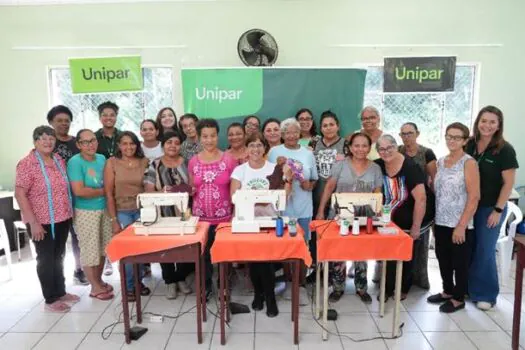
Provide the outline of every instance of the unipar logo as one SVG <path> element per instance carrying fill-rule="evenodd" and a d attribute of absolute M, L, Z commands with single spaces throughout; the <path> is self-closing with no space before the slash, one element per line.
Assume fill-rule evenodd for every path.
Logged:
<path fill-rule="evenodd" d="M 236 100 L 240 100 L 243 90 L 229 90 L 221 89 L 218 85 L 213 88 L 201 87 L 195 87 L 195 95 L 198 100 L 206 100 L 217 101 L 221 104 L 223 101 Z"/>

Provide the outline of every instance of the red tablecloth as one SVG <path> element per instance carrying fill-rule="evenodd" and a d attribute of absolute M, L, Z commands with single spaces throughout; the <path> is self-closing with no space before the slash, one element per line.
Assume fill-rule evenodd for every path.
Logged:
<path fill-rule="evenodd" d="M 196 233 L 192 235 L 136 235 L 132 226 L 128 226 L 125 230 L 112 238 L 106 249 L 107 255 L 112 262 L 117 261 L 125 257 L 145 254 L 163 251 L 191 244 L 201 243 L 203 253 L 206 245 L 209 224 L 205 222 L 199 222 Z"/>
<path fill-rule="evenodd" d="M 266 229 L 265 232 L 257 233 L 231 233 L 231 223 L 224 223 L 217 226 L 215 241 L 211 249 L 211 258 L 213 263 L 248 261 L 280 261 L 290 259 L 301 259 L 308 267 L 313 262 L 305 241 L 303 232 L 299 226 L 297 226 L 297 235 L 291 238 L 286 229 L 283 237 L 277 237 L 275 233 L 275 229 Z"/>
<path fill-rule="evenodd" d="M 412 258 L 413 239 L 392 223 L 388 226 L 399 229 L 397 234 L 388 234 L 382 235 L 375 229 L 372 234 L 366 234 L 364 227 L 361 227 L 360 235 L 354 237 L 351 233 L 347 236 L 341 236 L 339 233 L 339 226 L 335 221 L 319 220 L 313 220 L 310 225 L 311 229 L 317 231 L 317 251 L 318 261 L 350 261 L 373 260 L 398 260 L 407 261 Z"/>

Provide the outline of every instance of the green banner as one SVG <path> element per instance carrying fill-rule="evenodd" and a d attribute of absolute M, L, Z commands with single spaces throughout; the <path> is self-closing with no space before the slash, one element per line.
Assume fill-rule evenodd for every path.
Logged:
<path fill-rule="evenodd" d="M 194 113 L 200 118 L 213 118 L 218 120 L 221 130 L 225 130 L 230 123 L 242 121 L 245 116 L 255 114 L 263 121 L 270 116 L 281 120 L 295 116 L 296 111 L 302 108 L 308 108 L 312 110 L 319 132 L 319 117 L 323 111 L 330 110 L 338 115 L 340 121 L 341 137 L 360 129 L 359 113 L 363 104 L 366 69 L 298 68 L 218 68 L 216 69 L 183 69 L 181 74 L 182 78 L 184 108 L 185 112 Z M 225 137 L 221 137 L 221 147 L 226 145 Z"/>
<path fill-rule="evenodd" d="M 143 90 L 143 75 L 141 65 L 141 56 L 129 56 L 127 57 L 84 58 L 69 59 L 69 63 L 72 85 L 72 91 L 75 93 L 96 93 L 107 92 L 130 91 Z"/>

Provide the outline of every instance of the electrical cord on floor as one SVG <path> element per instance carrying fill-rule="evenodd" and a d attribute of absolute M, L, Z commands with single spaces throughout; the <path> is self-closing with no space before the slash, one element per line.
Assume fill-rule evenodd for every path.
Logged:
<path fill-rule="evenodd" d="M 328 334 L 332 335 L 346 338 L 356 343 L 366 342 L 376 340 L 391 340 L 399 338 L 403 336 L 403 331 L 404 323 L 399 324 L 399 334 L 393 337 L 388 337 L 380 336 L 368 338 L 360 339 L 355 339 L 345 334 L 341 334 L 337 328 L 337 334 L 325 328 L 321 322 L 319 322 L 315 315 L 313 298 L 314 300 L 314 292 L 313 288 L 311 294 L 307 296 L 310 297 L 312 318 L 322 330 L 326 331 Z M 320 266 L 316 267 L 320 269 Z M 327 312 L 327 310 L 324 311 Z"/>

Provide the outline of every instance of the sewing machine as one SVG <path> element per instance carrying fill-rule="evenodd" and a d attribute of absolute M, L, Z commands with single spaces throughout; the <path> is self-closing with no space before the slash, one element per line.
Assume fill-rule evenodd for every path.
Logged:
<path fill-rule="evenodd" d="M 286 206 L 286 194 L 285 190 L 245 190 L 239 189 L 233 194 L 232 201 L 235 206 L 235 215 L 232 221 L 232 232 L 255 233 L 259 233 L 261 228 L 272 228 L 276 226 L 276 216 L 255 216 L 255 207 L 259 204 L 270 204 L 275 211 L 280 212 L 284 211 Z"/>
<path fill-rule="evenodd" d="M 175 234 L 182 235 L 195 233 L 199 218 L 189 215 L 188 205 L 189 199 L 188 193 L 183 192 L 181 193 L 142 193 L 137 196 L 137 208 L 140 208 L 140 222 L 134 223 L 135 233 L 139 235 L 163 235 L 167 234 L 171 235 Z M 161 206 L 175 206 L 177 215 L 174 217 L 161 217 Z"/>
<path fill-rule="evenodd" d="M 331 205 L 336 214 L 336 218 L 348 220 L 351 225 L 357 213 L 357 217 L 361 226 L 365 226 L 367 222 L 367 217 L 372 217 L 374 226 L 382 225 L 383 223 L 381 219 L 382 203 L 383 197 L 381 193 L 333 193 L 331 199 Z"/>

